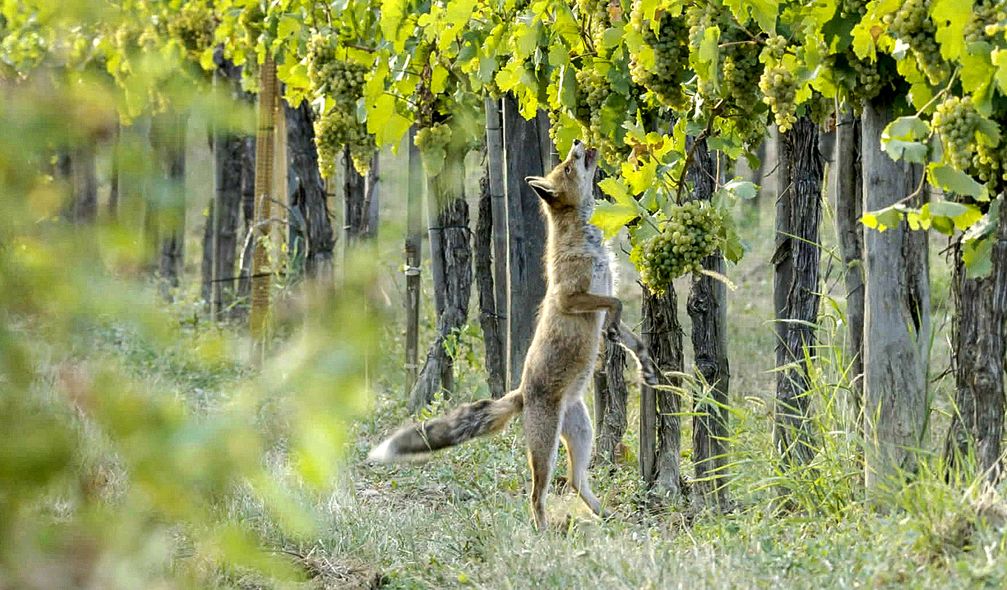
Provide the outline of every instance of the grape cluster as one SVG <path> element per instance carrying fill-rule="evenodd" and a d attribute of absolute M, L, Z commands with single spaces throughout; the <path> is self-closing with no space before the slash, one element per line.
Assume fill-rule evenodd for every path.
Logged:
<path fill-rule="evenodd" d="M 308 76 L 317 91 L 331 97 L 337 102 L 349 101 L 355 104 L 362 95 L 367 68 L 360 64 L 348 62 L 336 58 L 336 47 L 319 34 L 308 41 Z"/>
<path fill-rule="evenodd" d="M 591 37 L 592 42 L 596 54 L 602 55 L 605 53 L 604 46 L 604 34 L 607 28 L 609 28 L 611 21 L 610 9 L 608 0 L 578 0 L 577 4 L 581 18 L 586 25 Z"/>
<path fill-rule="evenodd" d="M 720 93 L 725 100 L 736 131 L 745 143 L 758 143 L 765 133 L 765 109 L 760 105 L 759 82 L 764 68 L 752 46 L 745 43 L 734 43 L 725 46 L 722 50 L 722 64 L 721 71 L 722 81 Z"/>
<path fill-rule="evenodd" d="M 675 278 L 689 272 L 699 272 L 702 268 L 702 260 L 712 254 L 722 246 L 723 217 L 720 211 L 708 202 L 695 200 L 672 206 L 668 220 L 663 224 L 661 233 L 645 243 L 634 248 L 632 257 L 640 271 L 642 282 L 654 293 L 663 293 Z"/>
<path fill-rule="evenodd" d="M 971 162 L 975 144 L 975 135 L 979 122 L 979 116 L 969 96 L 962 97 L 950 96 L 938 105 L 932 120 L 933 127 L 941 139 L 944 149 L 945 156 L 953 166 L 961 170 L 966 170 Z"/>
<path fill-rule="evenodd" d="M 429 127 L 425 127 L 418 130 L 415 136 L 415 145 L 422 151 L 441 149 L 445 149 L 451 141 L 452 135 L 451 128 L 445 124 L 435 124 Z"/>
<path fill-rule="evenodd" d="M 941 57 L 940 50 L 935 38 L 936 29 L 929 17 L 930 0 L 905 0 L 894 14 L 884 16 L 884 22 L 889 25 L 890 31 L 898 38 L 907 43 L 916 59 L 918 66 L 932 84 L 940 84 L 949 74 L 948 64 Z"/>
<path fill-rule="evenodd" d="M 763 100 L 771 109 L 780 132 L 785 132 L 790 129 L 797 120 L 795 98 L 798 85 L 794 73 L 782 66 L 778 65 L 765 69 L 759 81 L 759 87 L 763 94 Z"/>
<path fill-rule="evenodd" d="M 644 19 L 642 12 L 642 3 L 638 0 L 633 5 L 629 27 L 636 30 L 642 35 L 644 44 L 652 49 L 654 56 L 654 67 L 645 67 L 639 63 L 638 55 L 631 55 L 630 72 L 632 79 L 638 84 L 653 92 L 663 104 L 675 108 L 681 107 L 686 99 L 682 90 L 682 80 L 688 69 L 689 51 L 684 39 L 687 27 L 685 19 L 681 16 L 675 17 L 666 12 L 659 15 L 657 34 L 652 30 L 652 23 Z"/>
<path fill-rule="evenodd" d="M 167 19 L 167 32 L 173 39 L 177 40 L 190 55 L 197 55 L 212 45 L 216 23 L 210 10 L 203 2 L 190 2 L 182 5 L 180 9 Z"/>
<path fill-rule="evenodd" d="M 375 147 L 374 137 L 367 133 L 365 125 L 358 120 L 356 113 L 357 105 L 363 94 L 366 69 L 363 65 L 337 59 L 336 47 L 329 39 L 320 35 L 315 35 L 308 41 L 308 75 L 314 94 L 330 98 L 330 106 L 315 119 L 316 146 L 319 152 L 320 166 L 323 171 L 332 170 L 343 146 L 348 147 L 354 166 L 361 174 L 368 170 Z"/>
<path fill-rule="evenodd" d="M 985 184 L 991 194 L 999 194 L 1007 190 L 1007 142 L 1002 141 L 998 146 L 989 146 L 982 144 L 978 144 L 972 159 L 972 174 Z"/>
<path fill-rule="evenodd" d="M 987 41 L 994 35 L 1004 30 L 1003 24 L 1007 19 L 1007 10 L 1002 3 L 989 0 L 984 0 L 976 3 L 973 7 L 972 17 L 963 30 L 966 44 L 976 42 Z"/>
<path fill-rule="evenodd" d="M 371 158 L 375 150 L 373 137 L 368 135 L 365 127 L 358 122 L 355 115 L 335 107 L 316 119 L 314 124 L 315 130 L 315 141 L 318 153 L 321 170 L 326 173 L 333 168 L 338 159 L 343 147 L 348 147 L 355 169 L 363 174 L 369 169 Z"/>
<path fill-rule="evenodd" d="M 573 114 L 582 129 L 582 139 L 587 143 L 599 149 L 603 159 L 610 162 L 616 162 L 623 158 L 626 152 L 625 146 L 618 145 L 607 135 L 602 130 L 602 110 L 605 102 L 612 91 L 608 81 L 594 68 L 589 64 L 576 73 L 577 89 L 577 105 Z"/>

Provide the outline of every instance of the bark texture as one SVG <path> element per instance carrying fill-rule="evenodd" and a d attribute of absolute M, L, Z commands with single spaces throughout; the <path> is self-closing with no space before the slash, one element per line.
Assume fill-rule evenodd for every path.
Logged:
<path fill-rule="evenodd" d="M 687 308 L 692 324 L 692 342 L 697 373 L 703 380 L 702 386 L 698 388 L 694 404 L 693 449 L 696 479 L 693 498 L 699 504 L 724 509 L 727 505 L 727 480 L 725 469 L 727 462 L 727 409 L 730 378 L 726 334 L 726 288 L 723 283 L 705 275 L 693 277 Z M 716 171 L 713 160 L 704 140 L 700 140 L 700 144 L 693 149 L 694 157 L 689 175 L 694 183 L 693 199 L 709 200 L 712 196 Z M 724 259 L 719 251 L 703 260 L 704 268 L 722 274 L 724 270 Z"/>
<path fill-rule="evenodd" d="M 509 350 L 508 354 L 509 382 L 513 388 L 520 381 L 525 356 L 534 331 L 538 310 L 545 293 L 545 281 L 542 261 L 546 242 L 544 221 L 541 216 L 539 199 L 523 179 L 529 175 L 540 175 L 549 170 L 548 163 L 543 160 L 541 128 L 536 119 L 527 122 L 519 113 L 516 100 L 506 96 L 503 101 L 504 164 L 505 169 L 509 251 L 508 256 L 509 291 L 508 318 Z"/>
<path fill-rule="evenodd" d="M 498 324 L 498 336 L 501 343 L 503 370 L 502 383 L 505 393 L 518 385 L 511 382 L 508 361 L 510 342 L 508 330 L 509 307 L 508 234 L 508 215 L 504 174 L 503 128 L 500 100 L 486 97 L 484 101 L 486 116 L 486 140 L 488 189 L 491 201 L 493 270 L 495 311 Z"/>
<path fill-rule="evenodd" d="M 234 305 L 236 296 L 236 262 L 239 246 L 238 242 L 245 170 L 244 162 L 249 143 L 246 136 L 217 131 L 213 136 L 213 148 L 215 183 L 215 190 L 204 232 L 202 271 L 202 298 L 209 306 L 212 317 L 218 320 L 223 319 L 225 311 Z M 246 94 L 240 89 L 240 69 L 221 57 L 215 74 L 217 83 L 229 85 L 233 98 L 247 101 Z"/>
<path fill-rule="evenodd" d="M 1000 201 L 997 235 L 988 238 L 994 240 L 991 256 L 993 269 L 988 277 L 968 278 L 961 256 L 961 247 L 956 248 L 954 287 L 956 314 L 952 336 L 952 349 L 955 360 L 955 410 L 946 440 L 945 453 L 951 476 L 968 476 L 966 458 L 972 456 L 988 482 L 995 484 L 1001 478 L 1003 470 L 1001 451 L 1004 427 L 1004 323 L 1007 312 L 1007 208 Z"/>
<path fill-rule="evenodd" d="M 883 232 L 869 231 L 865 232 L 865 314 L 864 337 L 865 484 L 869 494 L 914 472 L 916 468 L 915 452 L 921 443 L 928 412 L 927 371 L 931 329 L 928 266 L 927 232 L 909 230 L 905 223 Z M 903 162 L 896 162 L 880 150 L 881 132 L 892 119 L 891 105 L 873 101 L 864 106 L 862 118 L 862 144 L 864 211 L 882 209 L 914 193 L 921 184 L 922 168 Z M 910 200 L 909 206 L 922 206 L 923 194 Z"/>
<path fill-rule="evenodd" d="M 640 450 L 640 468 L 644 481 L 666 495 L 674 497 L 684 493 L 680 464 L 681 429 L 680 413 L 681 409 L 680 394 L 676 391 L 650 387 L 644 384 L 642 388 Z M 644 288 L 642 310 L 643 321 L 642 336 L 653 361 L 662 373 L 661 384 L 666 386 L 681 387 L 681 379 L 677 377 L 663 377 L 670 372 L 681 373 L 684 367 L 683 333 L 677 314 L 677 295 L 672 284 L 663 295 L 654 295 Z"/>
<path fill-rule="evenodd" d="M 594 376 L 596 412 L 595 422 L 597 426 L 595 460 L 615 465 L 618 461 L 623 437 L 627 429 L 627 409 L 628 389 L 625 377 L 626 353 L 622 346 L 604 338 L 600 352 L 600 366 Z"/>
<path fill-rule="evenodd" d="M 485 348 L 488 385 L 492 398 L 502 397 L 505 392 L 506 357 L 502 337 L 502 327 L 496 309 L 492 261 L 492 231 L 493 227 L 492 200 L 489 189 L 489 180 L 484 175 L 480 184 L 481 189 L 478 207 L 478 217 L 474 248 L 475 260 L 475 275 L 478 287 L 480 318 Z"/>
<path fill-rule="evenodd" d="M 159 164 L 162 181 L 153 204 L 153 228 L 156 232 L 158 248 L 158 273 L 162 297 L 169 301 L 173 300 L 174 292 L 179 286 L 184 263 L 185 212 L 186 205 L 185 188 L 185 149 L 187 116 L 174 112 L 168 112 L 153 117 L 150 130 L 150 141 Z"/>
<path fill-rule="evenodd" d="M 845 277 L 847 338 L 846 345 L 847 372 L 856 413 L 862 429 L 863 386 L 864 288 L 864 228 L 860 221 L 863 211 L 863 188 L 860 151 L 861 134 L 860 119 L 846 110 L 840 117 L 837 129 L 834 163 L 836 226 Z"/>
<path fill-rule="evenodd" d="M 777 385 L 774 416 L 774 443 L 784 464 L 807 464 L 814 456 L 814 442 L 810 427 L 810 386 L 808 361 L 814 357 L 815 333 L 819 303 L 819 229 L 821 217 L 821 193 L 824 165 L 819 149 L 819 134 L 817 126 L 807 117 L 801 117 L 783 137 L 783 158 L 789 161 L 789 188 L 779 196 L 776 240 L 774 288 L 778 340 L 776 349 L 777 371 Z"/>
<path fill-rule="evenodd" d="M 466 321 L 472 281 L 472 255 L 469 231 L 469 209 L 464 197 L 464 153 L 449 151 L 443 169 L 439 175 L 428 180 L 429 232 L 437 313 L 437 335 L 429 350 L 426 360 L 410 396 L 410 409 L 416 411 L 431 401 L 435 393 L 442 389 L 450 393 L 453 389 L 453 360 L 445 348 L 445 342 L 460 330 Z"/>
<path fill-rule="evenodd" d="M 297 109 L 284 104 L 287 131 L 288 191 L 290 205 L 289 244 L 295 272 L 303 272 L 306 276 L 331 282 L 333 274 L 335 240 L 328 209 L 327 198 L 318 163 L 311 108 L 305 100 Z"/>

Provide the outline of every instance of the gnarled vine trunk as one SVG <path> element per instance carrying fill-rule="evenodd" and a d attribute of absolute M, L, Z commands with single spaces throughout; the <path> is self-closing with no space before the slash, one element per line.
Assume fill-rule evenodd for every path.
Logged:
<path fill-rule="evenodd" d="M 426 360 L 410 395 L 409 409 L 416 411 L 431 401 L 435 393 L 442 389 L 450 393 L 453 389 L 453 360 L 444 346 L 447 340 L 455 336 L 466 321 L 472 281 L 472 256 L 469 227 L 469 209 L 464 197 L 464 153 L 449 150 L 441 173 L 428 181 L 429 230 L 434 287 L 437 313 L 437 335 L 429 350 Z"/>
<path fill-rule="evenodd" d="M 651 387 L 643 383 L 640 415 L 640 469 L 644 481 L 666 495 L 676 497 L 685 493 L 680 470 L 681 425 L 680 414 L 681 410 L 680 395 L 677 391 Z M 672 284 L 662 295 L 654 295 L 644 286 L 642 308 L 643 324 L 641 336 L 648 348 L 652 360 L 664 375 L 682 372 L 684 365 L 683 334 L 677 313 L 677 295 Z M 681 387 L 681 378 L 673 377 L 662 377 L 660 383 L 666 386 Z"/>
<path fill-rule="evenodd" d="M 186 206 L 185 189 L 185 157 L 186 115 L 174 112 L 168 112 L 153 117 L 150 130 L 150 142 L 154 150 L 163 180 L 156 194 L 154 203 L 148 203 L 153 209 L 151 228 L 155 231 L 158 248 L 158 271 L 161 294 L 168 301 L 173 300 L 174 292 L 179 286 L 184 263 L 185 213 Z"/>
<path fill-rule="evenodd" d="M 502 326 L 497 315 L 492 264 L 492 232 L 493 228 L 492 199 L 489 188 L 489 180 L 485 175 L 480 182 L 480 196 L 478 206 L 478 217 L 474 248 L 475 260 L 475 276 L 477 280 L 480 311 L 480 324 L 482 328 L 485 348 L 488 386 L 492 397 L 499 398 L 505 394 L 505 362 L 506 358 L 502 336 Z"/>
<path fill-rule="evenodd" d="M 819 138 L 818 128 L 807 116 L 798 119 L 793 128 L 782 135 L 782 151 L 789 177 L 777 205 L 774 295 L 776 306 L 777 360 L 777 384 L 774 414 L 774 443 L 784 464 L 807 464 L 814 456 L 813 436 L 810 430 L 808 360 L 814 357 L 814 326 L 817 320 L 819 301 L 819 228 L 821 216 L 821 193 L 824 163 L 818 148 Z"/>
<path fill-rule="evenodd" d="M 297 109 L 284 104 L 287 127 L 288 193 L 290 202 L 289 247 L 295 272 L 303 272 L 309 277 L 331 282 L 333 275 L 333 253 L 335 241 L 328 210 L 325 188 L 319 169 L 311 108 L 305 100 Z"/>
<path fill-rule="evenodd" d="M 834 163 L 836 226 L 844 272 L 846 292 L 846 314 L 847 336 L 845 351 L 849 381 L 858 422 L 862 428 L 863 387 L 864 289 L 864 227 L 860 222 L 863 212 L 863 189 L 860 150 L 861 135 L 860 120 L 848 110 L 841 113 L 837 126 Z"/>
<path fill-rule="evenodd" d="M 1001 200 L 999 207 L 997 235 L 987 238 L 994 240 L 991 256 L 992 270 L 989 276 L 981 278 L 968 277 L 961 255 L 961 246 L 956 248 L 953 294 L 957 308 L 952 338 L 952 351 L 955 356 L 955 412 L 946 438 L 945 454 L 951 475 L 969 475 L 954 472 L 966 468 L 963 459 L 974 455 L 976 465 L 990 483 L 996 483 L 1002 475 L 1001 447 L 1003 438 L 1005 405 L 1004 394 L 1004 323 L 1007 312 L 1007 209 Z"/>
<path fill-rule="evenodd" d="M 693 276 L 687 308 L 692 324 L 692 341 L 697 374 L 702 380 L 694 401 L 693 446 L 695 469 L 694 501 L 702 505 L 727 508 L 727 477 L 725 471 L 727 460 L 727 410 L 730 374 L 727 352 L 726 325 L 726 285 L 707 275 Z M 689 173 L 694 185 L 693 199 L 708 200 L 712 197 L 716 171 L 713 160 L 704 140 L 699 140 L 699 145 L 690 148 L 694 154 Z M 719 274 L 724 273 L 724 257 L 719 251 L 702 260 L 704 268 Z"/>

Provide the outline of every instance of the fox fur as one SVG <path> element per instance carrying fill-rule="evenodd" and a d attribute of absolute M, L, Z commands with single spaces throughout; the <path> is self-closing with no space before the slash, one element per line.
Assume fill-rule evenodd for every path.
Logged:
<path fill-rule="evenodd" d="M 403 427 L 372 450 L 368 459 L 384 462 L 407 459 L 502 430 L 512 417 L 522 411 L 532 478 L 531 506 L 535 525 L 541 529 L 546 525 L 545 505 L 560 439 L 564 442 L 568 454 L 570 484 L 595 514 L 602 515 L 602 505 L 589 486 L 587 470 L 592 455 L 593 431 L 583 396 L 596 364 L 602 332 L 635 354 L 647 383 L 656 383 L 656 373 L 643 343 L 620 322 L 622 303 L 612 295 L 613 281 L 609 251 L 599 230 L 589 222 L 594 206 L 593 189 L 598 153 L 576 141 L 567 158 L 546 176 L 525 178 L 540 198 L 547 224 L 548 236 L 545 258 L 547 288 L 518 388 L 498 400 L 482 400 L 460 406 L 444 416 Z"/>

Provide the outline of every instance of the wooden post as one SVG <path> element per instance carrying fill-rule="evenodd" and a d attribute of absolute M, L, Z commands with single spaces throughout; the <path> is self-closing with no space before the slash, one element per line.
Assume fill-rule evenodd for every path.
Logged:
<path fill-rule="evenodd" d="M 407 230 L 405 242 L 406 266 L 406 357 L 405 361 L 406 379 L 405 392 L 408 396 L 416 382 L 418 371 L 418 352 L 422 242 L 421 227 L 424 178 L 419 151 L 414 142 L 415 127 L 410 129 L 409 135 L 407 205 Z"/>
<path fill-rule="evenodd" d="M 255 216 L 252 276 L 250 326 L 253 343 L 261 354 L 266 340 L 270 300 L 271 270 L 268 266 L 268 254 L 265 241 L 270 235 L 271 202 L 273 183 L 275 125 L 278 90 L 276 76 L 276 66 L 271 56 L 267 56 L 261 67 L 255 166 Z"/>

